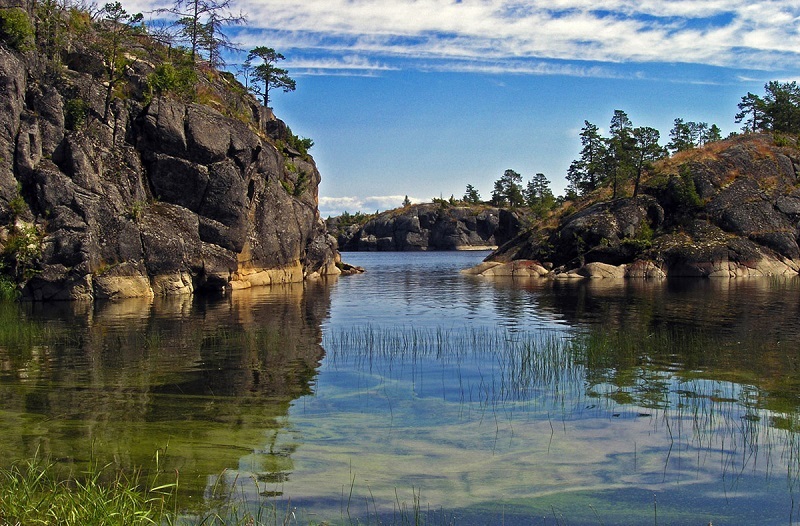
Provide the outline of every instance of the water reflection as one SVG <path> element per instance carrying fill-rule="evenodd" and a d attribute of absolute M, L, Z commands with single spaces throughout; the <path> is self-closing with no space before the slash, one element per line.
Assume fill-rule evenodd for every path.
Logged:
<path fill-rule="evenodd" d="M 701 374 L 705 377 L 758 385 L 762 391 L 761 403 L 766 407 L 797 410 L 800 406 L 800 349 L 794 344 L 800 337 L 800 280 L 796 278 L 739 280 L 682 280 L 656 281 L 634 280 L 620 282 L 615 280 L 555 281 L 530 280 L 524 281 L 499 280 L 495 282 L 499 294 L 513 296 L 524 290 L 536 299 L 537 308 L 553 315 L 584 331 L 602 331 L 616 335 L 602 361 L 589 363 L 591 371 L 626 372 L 630 376 L 632 370 L 657 369 L 679 376 L 694 377 Z"/>
<path fill-rule="evenodd" d="M 112 461 L 124 468 L 150 467 L 156 450 L 166 451 L 164 468 L 180 470 L 182 491 L 197 496 L 203 494 L 208 476 L 238 466 L 243 454 L 254 455 L 261 470 L 291 471 L 291 459 L 286 451 L 270 451 L 265 445 L 284 429 L 290 401 L 313 392 L 315 372 L 324 354 L 320 325 L 330 312 L 330 288 L 313 283 L 237 292 L 226 298 L 206 299 L 183 297 L 87 304 L 77 303 L 2 305 L 0 344 L 0 420 L 5 430 L 0 447 L 5 458 L 29 458 L 36 453 L 50 455 L 62 464 L 83 468 L 91 455 L 100 462 Z"/>
<path fill-rule="evenodd" d="M 212 488 L 236 486 L 236 494 L 255 502 L 274 498 L 282 509 L 297 506 L 297 522 L 390 522 L 403 506 L 413 514 L 415 503 L 449 515 L 432 523 L 485 524 L 505 523 L 640 524 L 652 521 L 655 494 L 663 523 L 786 523 L 799 517 L 794 503 L 798 479 L 800 390 L 799 352 L 793 345 L 800 333 L 798 280 L 579 281 L 490 281 L 458 274 L 482 256 L 475 254 L 356 254 L 347 259 L 370 270 L 334 283 L 244 291 L 217 300 L 180 298 L 112 303 L 5 306 L 0 311 L 0 419 L 6 430 L 0 448 L 8 459 L 30 457 L 38 446 L 67 465 L 88 460 L 91 451 L 122 466 L 147 466 L 155 450 L 167 447 L 169 468 L 179 468 L 186 501 L 208 497 Z"/>

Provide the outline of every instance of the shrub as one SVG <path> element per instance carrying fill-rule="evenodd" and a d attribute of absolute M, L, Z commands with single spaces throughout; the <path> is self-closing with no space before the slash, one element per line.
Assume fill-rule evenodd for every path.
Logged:
<path fill-rule="evenodd" d="M 308 156 L 308 150 L 312 148 L 314 144 L 313 140 L 309 138 L 305 138 L 294 135 L 290 128 L 287 127 L 287 134 L 286 145 L 297 151 L 304 157 Z"/>
<path fill-rule="evenodd" d="M 80 98 L 73 98 L 67 100 L 64 104 L 64 116 L 66 129 L 74 131 L 81 127 L 85 122 L 88 115 L 89 109 L 88 103 L 84 100 Z"/>
<path fill-rule="evenodd" d="M 698 193 L 690 170 L 688 166 L 683 166 L 680 173 L 681 184 L 675 187 L 676 192 L 675 193 L 679 203 L 689 209 L 693 209 L 698 208 L 702 205 L 702 201 Z"/>
<path fill-rule="evenodd" d="M 156 67 L 154 72 L 149 75 L 147 81 L 151 94 L 160 95 L 171 94 L 183 99 L 189 100 L 193 100 L 195 96 L 195 89 L 197 81 L 197 75 L 193 68 L 185 66 L 176 66 L 170 62 L 165 62 L 160 64 Z"/>
<path fill-rule="evenodd" d="M 350 214 L 348 211 L 344 211 L 338 218 L 338 226 L 342 228 L 353 225 L 363 225 L 373 218 L 377 214 L 366 214 L 359 211 L 354 214 Z"/>
<path fill-rule="evenodd" d="M 22 8 L 16 8 L 0 9 L 0 40 L 8 44 L 11 48 L 21 51 L 32 49 L 33 43 L 34 30 L 30 20 L 27 14 Z"/>
<path fill-rule="evenodd" d="M 294 186 L 293 192 L 293 196 L 298 197 L 308 189 L 309 178 L 307 172 L 301 171 L 298 176 Z"/>
<path fill-rule="evenodd" d="M 12 216 L 12 222 L 18 218 L 22 216 L 27 208 L 27 204 L 24 199 L 21 195 L 20 190 L 20 186 L 18 183 L 17 188 L 17 192 L 15 196 L 8 202 L 8 206 Z"/>
<path fill-rule="evenodd" d="M 40 259 L 42 250 L 42 235 L 35 225 L 17 227 L 8 237 L 3 252 L 3 256 L 11 262 L 17 279 L 27 280 L 34 276 L 36 272 L 34 269 L 36 262 Z"/>

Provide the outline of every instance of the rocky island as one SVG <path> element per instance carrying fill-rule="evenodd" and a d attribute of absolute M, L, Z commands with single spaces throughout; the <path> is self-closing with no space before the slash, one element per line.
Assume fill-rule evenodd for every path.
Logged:
<path fill-rule="evenodd" d="M 445 200 L 437 203 L 415 204 L 377 214 L 362 224 L 343 224 L 341 216 L 329 219 L 327 223 L 331 234 L 336 236 L 340 249 L 344 251 L 414 251 L 437 250 L 481 250 L 494 249 L 516 236 L 522 229 L 527 214 L 522 210 L 514 210 L 483 205 L 449 205 Z"/>
<path fill-rule="evenodd" d="M 4 279 L 16 282 L 25 298 L 36 300 L 112 298 L 176 294 L 296 281 L 338 273 L 336 241 L 328 235 L 317 208 L 320 176 L 313 160 L 290 129 L 244 89 L 232 75 L 200 64 L 188 89 L 180 84 L 180 55 L 139 32 L 128 32 L 124 53 L 109 57 L 103 39 L 118 26 L 98 23 L 79 13 L 59 13 L 74 29 L 48 54 L 27 39 L 23 24 L 32 24 L 33 5 L 3 3 L 5 20 L 13 16 L 23 29 L 0 42 L 0 247 Z M 124 67 L 109 66 L 110 59 L 124 61 Z"/>
<path fill-rule="evenodd" d="M 774 133 L 747 133 L 681 152 L 657 162 L 642 180 L 640 193 L 635 197 L 611 198 L 609 187 L 601 188 L 576 201 L 567 201 L 552 215 L 523 232 L 491 254 L 484 263 L 465 272 L 488 276 L 535 276 L 559 278 L 608 277 L 660 278 L 665 276 L 730 277 L 796 275 L 800 270 L 800 150 L 797 136 Z"/>

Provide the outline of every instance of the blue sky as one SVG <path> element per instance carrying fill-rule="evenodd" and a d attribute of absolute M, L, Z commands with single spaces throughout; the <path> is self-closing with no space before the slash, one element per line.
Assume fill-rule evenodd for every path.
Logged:
<path fill-rule="evenodd" d="M 675 118 L 718 124 L 726 134 L 741 127 L 733 121 L 738 101 L 749 91 L 762 95 L 764 82 L 800 80 L 800 3 L 796 0 L 542 0 L 516 1 L 486 0 L 251 0 L 233 3 L 248 16 L 248 24 L 232 37 L 246 49 L 261 45 L 272 47 L 287 57 L 281 64 L 298 83 L 295 93 L 271 92 L 273 109 L 298 135 L 314 139 L 312 153 L 321 172 L 320 207 L 323 218 L 345 210 L 371 212 L 399 206 L 406 194 L 414 201 L 461 195 L 470 183 L 488 200 L 494 182 L 509 167 L 527 179 L 539 171 L 548 176 L 557 195 L 564 191 L 566 170 L 580 149 L 578 134 L 586 119 L 604 129 L 616 108 L 626 111 L 635 126 L 653 126 L 661 131 L 663 145 Z M 126 6 L 131 11 L 151 9 L 155 4 L 141 0 Z"/>

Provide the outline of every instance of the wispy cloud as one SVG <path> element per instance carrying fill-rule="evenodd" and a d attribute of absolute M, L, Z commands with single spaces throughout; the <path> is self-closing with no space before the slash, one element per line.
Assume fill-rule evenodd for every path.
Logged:
<path fill-rule="evenodd" d="M 269 45 L 286 53 L 294 75 L 373 75 L 396 69 L 440 70 L 461 72 L 614 77 L 619 63 L 686 63 L 755 70 L 790 71 L 800 68 L 800 2 L 792 0 L 392 0 L 243 0 L 236 5 L 248 16 L 249 25 L 235 30 L 235 38 L 246 50 L 257 45 Z M 147 11 L 172 2 L 168 0 L 129 0 L 131 10 Z M 577 67 L 553 64 L 559 62 L 580 62 Z"/>
<path fill-rule="evenodd" d="M 301 69 L 323 73 L 381 71 L 380 67 L 431 68 L 431 61 L 454 61 L 441 69 L 460 71 L 579 75 L 608 75 L 608 68 L 562 68 L 543 65 L 542 60 L 580 61 L 612 64 L 622 62 L 682 62 L 740 68 L 796 68 L 800 63 L 800 4 L 788 1 L 764 0 L 495 0 L 396 0 L 388 3 L 383 0 L 252 0 L 242 5 L 250 17 L 250 33 L 296 55 L 327 53 L 346 63 L 345 57 L 356 57 L 375 67 L 310 67 Z M 478 61 L 474 67 L 463 64 L 467 60 Z"/>
<path fill-rule="evenodd" d="M 296 75 L 370 75 L 378 72 L 396 70 L 400 68 L 374 61 L 364 57 L 353 55 L 347 55 L 339 57 L 309 58 L 311 57 L 290 58 L 284 65 L 288 68 Z"/>

